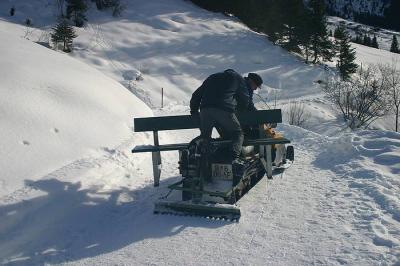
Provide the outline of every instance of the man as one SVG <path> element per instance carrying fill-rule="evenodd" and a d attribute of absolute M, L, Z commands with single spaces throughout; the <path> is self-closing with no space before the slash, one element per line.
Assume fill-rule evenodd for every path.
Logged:
<path fill-rule="evenodd" d="M 206 139 L 211 139 L 212 129 L 216 126 L 222 130 L 224 137 L 232 139 L 232 159 L 234 163 L 240 162 L 240 155 L 244 138 L 242 129 L 235 113 L 248 110 L 256 110 L 252 101 L 253 91 L 259 87 L 263 82 L 261 77 L 255 73 L 250 73 L 247 77 L 243 77 L 232 69 L 229 69 L 222 72 L 214 74 L 208 77 L 203 83 L 192 95 L 190 102 L 190 111 L 192 115 L 197 114 L 200 107 L 200 129 L 202 137 Z"/>

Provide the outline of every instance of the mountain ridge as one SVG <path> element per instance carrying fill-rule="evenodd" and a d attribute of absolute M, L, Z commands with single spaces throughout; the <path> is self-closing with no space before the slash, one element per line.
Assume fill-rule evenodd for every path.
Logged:
<path fill-rule="evenodd" d="M 383 27 L 386 28 L 400 30 L 400 24 L 396 14 L 399 14 L 400 10 L 400 4 L 393 0 L 325 0 L 328 15 L 338 16 L 346 19 L 350 19 L 359 22 L 373 26 Z"/>

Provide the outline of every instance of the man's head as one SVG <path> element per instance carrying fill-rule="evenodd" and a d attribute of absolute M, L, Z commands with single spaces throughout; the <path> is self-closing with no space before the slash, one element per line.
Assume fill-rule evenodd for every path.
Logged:
<path fill-rule="evenodd" d="M 257 74 L 255 73 L 249 73 L 247 78 L 250 80 L 251 87 L 254 91 L 255 90 L 261 86 L 263 82 L 262 78 Z"/>

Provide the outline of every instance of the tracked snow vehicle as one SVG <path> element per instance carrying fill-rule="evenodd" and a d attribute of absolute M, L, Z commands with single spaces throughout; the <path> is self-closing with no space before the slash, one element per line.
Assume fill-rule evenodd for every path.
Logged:
<path fill-rule="evenodd" d="M 154 145 L 136 146 L 132 151 L 133 153 L 144 152 L 152 152 L 154 179 L 154 185 L 159 186 L 161 167 L 161 160 L 160 151 L 179 150 L 179 169 L 182 179 L 175 183 L 168 186 L 174 193 L 170 193 L 169 197 L 162 199 L 155 203 L 154 214 L 170 214 L 203 216 L 215 219 L 239 220 L 241 214 L 239 208 L 236 204 L 253 186 L 265 176 L 272 178 L 274 171 L 284 171 L 294 161 L 294 153 L 293 146 L 286 146 L 290 141 L 274 131 L 272 125 L 282 122 L 281 110 L 263 110 L 243 113 L 237 116 L 243 128 L 245 128 L 245 139 L 242 151 L 242 165 L 232 165 L 232 160 L 230 156 L 230 140 L 217 139 L 207 140 L 197 137 L 189 143 L 159 145 L 158 136 L 158 130 L 166 130 L 198 128 L 199 124 L 198 116 L 175 116 L 140 118 L 135 118 L 135 131 L 154 131 Z"/>

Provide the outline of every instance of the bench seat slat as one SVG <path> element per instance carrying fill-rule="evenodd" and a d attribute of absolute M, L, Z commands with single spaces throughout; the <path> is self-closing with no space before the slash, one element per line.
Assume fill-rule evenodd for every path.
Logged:
<path fill-rule="evenodd" d="M 156 146 L 152 145 L 142 145 L 134 147 L 134 148 L 132 151 L 132 153 L 148 152 L 167 151 L 177 150 L 181 150 L 185 149 L 188 145 L 190 143 L 180 143 L 176 144 L 169 144 Z"/>
<path fill-rule="evenodd" d="M 144 145 L 136 146 L 132 151 L 132 153 L 151 152 L 165 151 L 180 150 L 186 149 L 189 144 L 190 143 L 179 143 L 175 144 L 168 144 L 156 146 L 152 145 Z M 244 140 L 243 146 L 261 145 L 284 144 L 290 143 L 290 140 L 289 140 L 285 138 L 264 138 L 260 139 L 250 139 Z M 211 142 L 214 144 L 220 146 L 226 146 L 230 144 L 232 142 L 229 140 L 216 140 Z"/>

